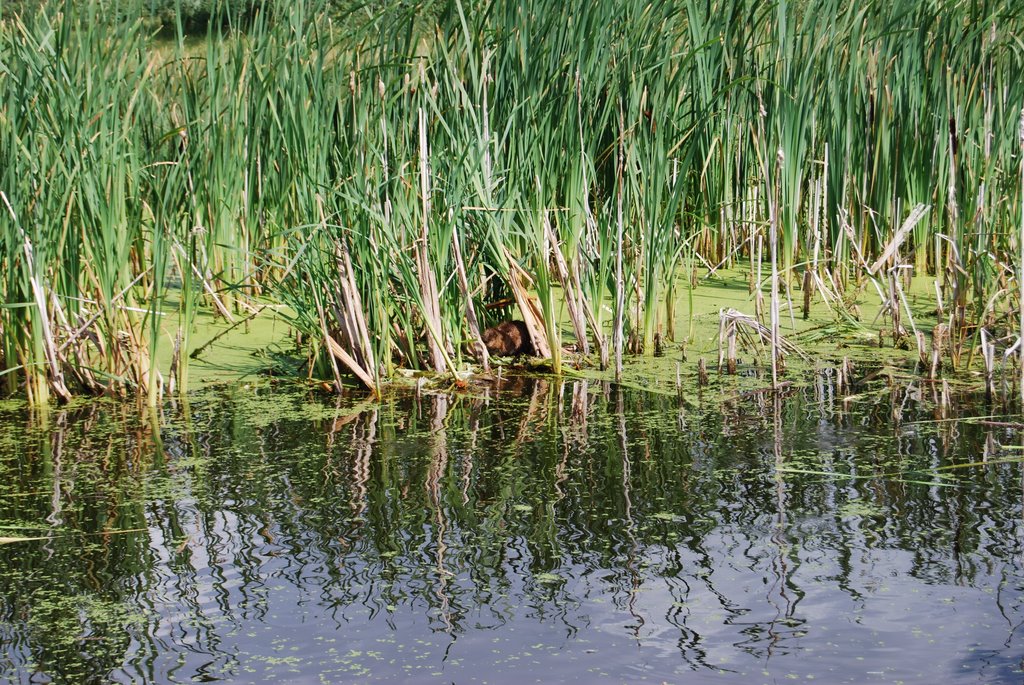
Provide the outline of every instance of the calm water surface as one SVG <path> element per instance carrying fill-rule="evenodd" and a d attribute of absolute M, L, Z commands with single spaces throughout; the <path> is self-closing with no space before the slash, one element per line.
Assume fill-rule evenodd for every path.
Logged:
<path fill-rule="evenodd" d="M 918 386 L 870 389 L 851 402 L 840 402 L 823 379 L 776 402 L 765 394 L 691 402 L 596 383 L 517 380 L 471 394 L 394 397 L 380 405 L 265 389 L 218 389 L 149 418 L 130 406 L 104 402 L 42 415 L 0 407 L 0 577 L 0 679 L 10 682 L 455 683 L 782 683 L 1021 683 L 1024 679 L 1024 491 L 1022 434 L 1012 419 L 978 420 L 999 411 L 965 402 L 945 419 Z"/>

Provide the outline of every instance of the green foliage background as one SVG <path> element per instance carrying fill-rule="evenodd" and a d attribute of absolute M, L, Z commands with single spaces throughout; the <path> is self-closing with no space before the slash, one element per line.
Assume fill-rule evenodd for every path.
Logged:
<path fill-rule="evenodd" d="M 245 28 L 259 12 L 277 13 L 286 9 L 289 3 L 282 0 L 101 0 L 85 3 L 74 0 L 4 0 L 0 5 L 0 18 L 11 18 L 17 15 L 25 18 L 44 10 L 60 10 L 69 2 L 83 6 L 88 5 L 90 9 L 100 8 L 108 18 L 125 19 L 138 19 L 155 29 L 173 31 L 179 10 L 185 31 L 192 33 L 205 31 L 212 19 L 219 19 L 222 24 Z M 321 0 L 318 10 L 341 14 L 355 10 L 358 5 L 348 0 Z"/>

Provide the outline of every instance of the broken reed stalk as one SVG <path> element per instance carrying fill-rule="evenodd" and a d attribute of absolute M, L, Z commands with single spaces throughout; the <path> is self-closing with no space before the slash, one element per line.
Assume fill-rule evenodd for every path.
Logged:
<path fill-rule="evenodd" d="M 529 274 L 518 263 L 507 249 L 502 247 L 508 266 L 508 283 L 527 328 L 535 354 L 538 358 L 547 359 L 552 358 L 552 351 L 546 334 L 543 313 L 535 298 L 531 293 L 529 288 L 532 284 Z"/>
<path fill-rule="evenodd" d="M 882 253 L 867 270 L 868 274 L 873 276 L 895 257 L 900 247 L 918 223 L 928 213 L 930 206 L 922 204 L 917 204 L 900 227 L 889 241 Z"/>
<path fill-rule="evenodd" d="M 370 389 L 377 393 L 379 388 L 378 370 L 367 324 L 361 295 L 355 281 L 353 268 L 347 242 L 344 236 L 340 236 L 336 244 L 336 255 L 337 275 L 344 320 L 353 349 L 359 353 L 357 357 L 368 377 L 374 378 L 374 382 Z"/>
<path fill-rule="evenodd" d="M 925 336 L 923 332 L 918 329 L 915 333 L 915 338 L 917 345 L 918 357 L 917 370 L 924 373 L 929 367 L 927 349 Z"/>
<path fill-rule="evenodd" d="M 905 330 L 902 324 L 901 308 L 897 293 L 898 284 L 894 268 L 890 269 L 887 275 L 886 284 L 886 298 L 883 308 L 883 312 L 887 311 L 890 316 L 892 324 L 892 333 L 893 345 L 895 348 L 904 336 Z"/>
<path fill-rule="evenodd" d="M 727 367 L 729 375 L 735 375 L 737 371 L 737 358 L 736 354 L 737 342 L 737 332 L 735 324 L 730 326 L 727 337 Z"/>
<path fill-rule="evenodd" d="M 318 293 L 316 299 L 317 312 L 320 320 L 320 331 L 327 349 L 335 382 L 340 393 L 342 381 L 335 360 L 340 361 L 372 392 L 379 396 L 380 386 L 368 329 L 364 315 L 361 296 L 354 279 L 354 272 L 346 237 L 340 234 L 335 238 L 333 250 L 335 271 L 333 284 L 335 301 L 331 307 L 341 341 L 335 338 L 335 333 L 327 321 L 327 311 Z M 326 233 L 328 228 L 322 197 L 318 195 L 316 199 L 320 220 L 320 230 Z"/>
<path fill-rule="evenodd" d="M 802 318 L 805 320 L 809 319 L 814 286 L 810 268 L 808 268 L 804 271 L 803 278 L 803 282 L 802 286 L 803 292 L 803 311 Z"/>
<path fill-rule="evenodd" d="M 932 341 L 931 362 L 929 374 L 929 378 L 933 379 L 937 379 L 942 363 L 941 359 L 948 335 L 948 326 L 943 323 L 939 323 L 933 328 L 932 335 Z"/>
<path fill-rule="evenodd" d="M 755 355 L 758 349 L 763 349 L 766 345 L 770 348 L 772 340 L 771 329 L 751 316 L 731 308 L 720 312 L 719 345 L 719 369 L 720 373 L 724 362 L 730 367 L 729 373 L 735 373 L 737 343 L 742 343 L 745 349 L 752 350 Z M 777 341 L 777 352 L 781 361 L 786 355 L 794 354 L 806 361 L 810 361 L 810 357 L 795 344 L 780 335 Z"/>
<path fill-rule="evenodd" d="M 737 371 L 737 317 L 743 316 L 731 308 L 728 312 L 720 309 L 719 322 L 719 337 L 718 344 L 719 350 L 718 371 L 720 375 L 724 371 L 730 375 L 735 375 Z"/>
<path fill-rule="evenodd" d="M 983 363 L 985 370 L 985 390 L 986 400 L 991 401 L 995 395 L 995 343 L 990 338 L 986 329 L 983 326 L 980 330 Z"/>
<path fill-rule="evenodd" d="M 246 325 L 261 314 L 269 305 L 262 305 L 249 315 L 228 327 L 223 329 L 202 345 L 198 347 L 189 354 L 190 359 L 198 359 L 202 354 L 208 348 L 240 326 Z M 176 338 L 176 343 L 173 357 L 177 355 L 180 347 L 180 332 Z M 171 375 L 173 379 L 173 362 L 172 367 Z"/>

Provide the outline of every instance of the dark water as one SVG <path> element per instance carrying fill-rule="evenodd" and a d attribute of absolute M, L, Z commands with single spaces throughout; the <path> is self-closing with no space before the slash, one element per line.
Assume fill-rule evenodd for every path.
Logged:
<path fill-rule="evenodd" d="M 0 537 L 45 537 L 0 545 L 0 679 L 11 682 L 466 683 L 785 683 L 1019 683 L 1024 681 L 1024 491 L 1022 433 L 1014 426 L 940 417 L 919 388 L 873 389 L 844 405 L 822 380 L 777 402 L 764 395 L 695 403 L 597 384 L 517 381 L 473 396 L 403 397 L 379 405 L 267 390 L 219 390 L 150 419 L 128 406 L 105 402 L 42 416 L 0 408 Z M 982 406 L 963 405 L 965 416 L 996 413 Z"/>

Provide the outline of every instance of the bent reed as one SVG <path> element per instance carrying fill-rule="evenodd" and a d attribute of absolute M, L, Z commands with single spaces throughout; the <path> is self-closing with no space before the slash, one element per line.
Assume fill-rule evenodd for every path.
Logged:
<path fill-rule="evenodd" d="M 263 301 L 284 304 L 310 358 L 309 374 L 341 385 L 347 375 L 376 392 L 401 367 L 450 374 L 461 383 L 468 360 L 487 368 L 483 330 L 519 312 L 535 350 L 559 374 L 569 329 L 577 349 L 605 368 L 685 335 L 674 310 L 679 290 L 710 270 L 749 263 L 752 292 L 770 291 L 770 303 L 753 311 L 779 355 L 779 303 L 801 287 L 806 305 L 821 300 L 839 317 L 851 317 L 856 292 L 877 292 L 895 340 L 923 337 L 904 294 L 910 273 L 936 279 L 936 314 L 955 364 L 976 348 L 1020 356 L 1024 173 L 1024 14 L 1006 2 L 782 0 L 682 0 L 676 3 L 600 0 L 580 5 L 539 0 L 450 0 L 376 10 L 369 4 L 340 13 L 305 1 L 254 7 L 243 27 L 213 20 L 203 41 L 188 40 L 180 17 L 164 38 L 136 14 L 87 0 L 46 6 L 29 17 L 0 15 L 0 383 L 5 394 L 23 393 L 35 404 L 85 393 L 141 394 L 151 403 L 187 388 L 196 312 L 210 307 L 231 326 L 254 314 Z"/>

